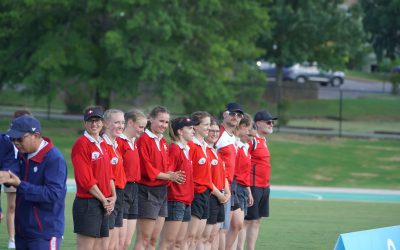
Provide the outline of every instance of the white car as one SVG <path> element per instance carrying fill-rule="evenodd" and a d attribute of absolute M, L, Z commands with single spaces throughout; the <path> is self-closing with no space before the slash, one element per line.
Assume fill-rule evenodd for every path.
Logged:
<path fill-rule="evenodd" d="M 315 65 L 302 65 L 297 63 L 289 67 L 283 67 L 283 80 L 291 80 L 296 82 L 302 84 L 308 81 L 314 82 L 318 82 L 322 85 L 325 86 L 329 84 L 335 87 L 341 86 L 344 82 L 345 76 L 344 72 L 338 71 L 325 71 L 321 70 Z M 276 78 L 276 64 L 260 61 L 256 63 L 262 71 L 266 73 L 269 78 Z"/>

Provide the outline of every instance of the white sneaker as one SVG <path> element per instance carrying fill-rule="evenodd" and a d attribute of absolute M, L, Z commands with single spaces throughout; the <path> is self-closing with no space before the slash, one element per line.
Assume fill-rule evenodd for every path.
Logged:
<path fill-rule="evenodd" d="M 16 248 L 15 245 L 15 241 L 10 239 L 8 243 L 8 249 L 15 249 Z"/>

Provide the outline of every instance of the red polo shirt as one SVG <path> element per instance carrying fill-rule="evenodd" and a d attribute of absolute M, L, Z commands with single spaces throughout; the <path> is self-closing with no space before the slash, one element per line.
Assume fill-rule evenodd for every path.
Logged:
<path fill-rule="evenodd" d="M 233 183 L 232 182 L 234 175 L 236 160 L 236 150 L 235 145 L 236 139 L 234 135 L 231 135 L 227 133 L 223 126 L 221 126 L 220 129 L 220 135 L 221 135 L 216 144 L 216 147 L 218 151 L 221 155 L 223 160 L 225 163 L 225 168 L 226 176 L 228 180 L 229 183 Z"/>
<path fill-rule="evenodd" d="M 249 143 L 244 143 L 240 141 L 237 141 L 236 146 L 237 144 L 237 155 L 236 159 L 235 176 L 237 183 L 238 183 L 244 186 L 250 186 L 251 184 L 250 180 L 251 162 L 251 156 L 249 152 L 248 151 L 249 147 Z"/>
<path fill-rule="evenodd" d="M 139 155 L 135 141 L 128 138 L 123 134 L 117 138 L 118 147 L 119 151 L 122 156 L 123 160 L 123 164 L 127 182 L 138 182 L 140 179 L 140 162 Z"/>
<path fill-rule="evenodd" d="M 257 135 L 253 141 L 249 145 L 251 156 L 251 165 L 252 163 L 251 172 L 251 185 L 258 187 L 262 187 L 262 188 L 270 186 L 270 173 L 271 169 L 270 160 L 270 153 L 265 138 L 260 137 Z M 253 146 L 254 141 L 255 145 Z"/>
<path fill-rule="evenodd" d="M 165 185 L 169 181 L 156 179 L 157 175 L 161 172 L 167 173 L 169 171 L 168 154 L 168 148 L 166 140 L 163 138 L 158 138 L 155 134 L 150 131 L 146 129 L 145 133 L 143 133 L 137 142 L 138 149 L 140 160 L 140 166 L 141 178 L 138 183 L 149 186 L 156 186 Z"/>
<path fill-rule="evenodd" d="M 210 158 L 210 161 L 212 182 L 216 187 L 220 191 L 224 189 L 225 187 L 225 177 L 226 179 L 225 170 L 225 164 L 220 155 L 214 148 L 208 147 L 207 149 L 207 153 Z"/>
<path fill-rule="evenodd" d="M 193 168 L 193 172 L 194 190 L 196 194 L 200 194 L 204 192 L 209 188 L 211 190 L 213 189 L 211 177 L 210 163 L 210 159 L 207 155 L 207 146 L 205 142 L 200 142 L 195 136 L 188 144 L 190 148 L 190 157 L 192 161 Z"/>
<path fill-rule="evenodd" d="M 106 147 L 110 157 L 110 163 L 112 167 L 114 176 L 115 178 L 115 187 L 120 189 L 124 189 L 126 184 L 126 177 L 124 169 L 123 159 L 118 149 L 118 145 L 116 141 L 111 141 L 111 140 L 105 133 L 103 136 L 104 142 L 106 145 Z"/>
<path fill-rule="evenodd" d="M 194 197 L 193 169 L 189 154 L 190 149 L 189 146 L 174 142 L 170 144 L 168 149 L 169 155 L 170 170 L 177 171 L 181 170 L 185 172 L 186 178 L 185 183 L 181 184 L 170 182 L 168 186 L 168 201 L 178 201 L 183 203 L 187 205 L 191 205 Z"/>
<path fill-rule="evenodd" d="M 94 198 L 94 196 L 88 191 L 96 184 L 105 197 L 109 197 L 112 195 L 110 181 L 114 178 L 113 175 L 110 163 L 110 158 L 104 143 L 98 142 L 95 140 L 85 131 L 84 135 L 78 138 L 72 147 L 71 158 L 74 170 L 74 174 L 77 187 L 76 196 L 82 198 Z"/>

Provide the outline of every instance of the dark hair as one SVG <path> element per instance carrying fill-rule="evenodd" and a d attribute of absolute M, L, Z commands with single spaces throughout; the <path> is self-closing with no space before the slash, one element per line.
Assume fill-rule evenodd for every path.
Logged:
<path fill-rule="evenodd" d="M 182 117 L 178 117 L 174 119 L 169 123 L 169 134 L 170 138 L 174 141 L 178 141 L 179 137 L 178 133 L 178 129 L 173 129 L 174 126 L 172 125 L 177 122 L 178 122 L 178 120 L 182 119 Z"/>
<path fill-rule="evenodd" d="M 198 121 L 196 122 L 201 123 L 201 120 L 207 117 L 210 117 L 211 119 L 211 115 L 208 112 L 204 111 L 197 111 L 191 114 L 191 119 L 194 121 Z"/>
<path fill-rule="evenodd" d="M 253 120 L 251 116 L 249 114 L 245 113 L 244 112 L 243 118 L 240 120 L 239 125 L 240 127 L 240 125 L 251 126 L 253 125 Z"/>
<path fill-rule="evenodd" d="M 213 116 L 211 116 L 210 119 L 210 126 L 211 126 L 215 125 L 220 126 L 220 124 L 218 120 Z"/>
<path fill-rule="evenodd" d="M 149 114 L 149 118 L 154 118 L 152 119 L 156 118 L 159 113 L 165 113 L 170 114 L 167 108 L 162 106 L 157 106 L 152 109 L 152 110 Z M 151 130 L 151 124 L 150 119 L 147 121 L 146 128 L 147 129 Z"/>
<path fill-rule="evenodd" d="M 29 110 L 25 110 L 25 109 L 23 110 L 17 110 L 14 112 L 13 119 L 14 119 L 21 116 L 26 115 L 31 115 L 31 112 Z"/>
<path fill-rule="evenodd" d="M 135 122 L 140 118 L 146 118 L 146 117 L 143 112 L 137 109 L 133 109 L 129 111 L 124 114 L 125 124 L 126 122 L 127 124 L 128 120 L 133 120 L 131 121 Z"/>

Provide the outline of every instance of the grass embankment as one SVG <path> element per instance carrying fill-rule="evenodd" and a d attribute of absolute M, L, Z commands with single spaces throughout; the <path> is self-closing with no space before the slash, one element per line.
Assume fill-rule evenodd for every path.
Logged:
<path fill-rule="evenodd" d="M 398 152 L 400 141 L 343 139 L 336 138 L 299 136 L 277 133 L 270 136 L 269 146 L 272 155 L 271 160 L 273 168 L 272 173 L 272 183 L 283 185 L 332 186 L 342 187 L 387 188 L 395 188 L 400 189 L 400 176 L 396 173 L 400 172 L 400 159 Z M 73 179 L 73 172 L 70 157 L 72 145 L 82 132 L 82 121 L 50 121 L 42 119 L 42 125 L 43 135 L 51 137 L 54 143 L 64 155 L 68 165 L 68 177 Z M 0 131 L 6 131 L 9 123 L 9 118 L 0 118 Z"/>
<path fill-rule="evenodd" d="M 383 82 L 388 81 L 388 73 L 372 73 L 360 71 L 352 70 L 346 70 L 345 73 L 346 73 L 346 77 L 349 78 L 360 79 L 368 81 L 376 81 Z"/>
<path fill-rule="evenodd" d="M 398 152 L 400 141 L 359 140 L 353 139 L 295 136 L 277 133 L 270 136 L 269 146 L 272 156 L 272 184 L 288 185 L 327 186 L 369 188 L 387 188 L 400 189 L 400 159 Z M 400 224 L 400 218 L 398 214 L 400 204 L 353 202 L 319 201 L 289 200 L 271 199 L 271 217 L 263 221 L 256 249 L 332 249 L 339 234 L 342 233 Z M 73 143 L 80 134 L 82 127 L 82 121 L 52 121 L 42 120 L 43 134 L 52 137 L 55 144 L 65 156 L 68 164 L 69 177 L 74 177 L 70 161 L 70 154 Z M 73 194 L 68 194 L 66 201 L 66 220 L 65 237 L 63 242 L 62 249 L 75 249 L 75 235 L 73 234 L 72 211 Z M 4 221 L 0 226 L 0 249 L 5 249 L 7 242 L 7 231 Z M 0 127 L 2 131 L 7 129 L 9 122 L 9 118 L 0 118 Z M 4 209 L 6 205 L 5 196 L 1 196 Z"/>

